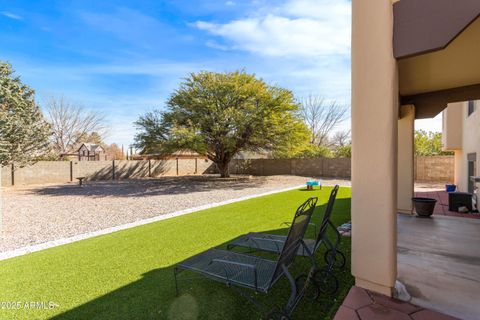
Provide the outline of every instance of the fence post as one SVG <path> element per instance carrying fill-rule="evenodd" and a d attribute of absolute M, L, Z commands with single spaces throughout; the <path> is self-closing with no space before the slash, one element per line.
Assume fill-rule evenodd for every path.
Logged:
<path fill-rule="evenodd" d="M 177 156 L 176 161 L 176 175 L 179 175 L 179 160 Z"/>
<path fill-rule="evenodd" d="M 11 185 L 14 186 L 15 182 L 15 171 L 14 173 L 15 169 L 13 162 L 11 165 Z"/>
<path fill-rule="evenodd" d="M 321 176 L 325 176 L 326 175 L 325 164 L 325 157 L 321 157 L 320 160 L 321 158 Z"/>
<path fill-rule="evenodd" d="M 148 159 L 148 177 L 151 177 L 151 161 L 152 160 Z"/>
<path fill-rule="evenodd" d="M 199 159 L 195 158 L 195 174 L 199 173 L 198 172 L 198 171 L 197 168 L 198 170 L 197 161 Z"/>
<path fill-rule="evenodd" d="M 74 181 L 73 180 L 73 161 L 70 161 L 70 182 Z"/>
<path fill-rule="evenodd" d="M 112 180 L 115 180 L 116 179 L 115 164 L 115 160 L 112 160 Z"/>

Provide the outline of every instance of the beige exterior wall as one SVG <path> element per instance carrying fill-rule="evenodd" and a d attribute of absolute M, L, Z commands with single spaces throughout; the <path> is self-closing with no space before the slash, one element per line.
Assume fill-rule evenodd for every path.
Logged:
<path fill-rule="evenodd" d="M 463 124 L 459 129 L 454 126 L 446 126 L 443 131 L 447 136 L 454 132 L 461 137 L 461 148 L 457 149 L 449 148 L 451 146 L 446 145 L 446 150 L 455 150 L 455 183 L 460 191 L 468 191 L 468 184 L 469 180 L 468 173 L 468 154 L 475 153 L 477 154 L 477 159 L 476 176 L 480 175 L 479 165 L 480 159 L 480 101 L 475 101 L 475 111 L 470 115 L 468 115 L 468 102 L 456 103 L 448 106 L 447 120 L 454 107 L 462 120 Z"/>
<path fill-rule="evenodd" d="M 396 243 L 397 180 L 398 90 L 397 64 L 393 56 L 393 9 L 391 1 L 381 0 L 352 0 L 352 7 L 352 176 L 352 272 L 355 277 L 357 285 L 388 295 L 392 295 L 397 274 Z M 381 195 L 372 200 L 372 195 L 377 195 L 381 191 Z"/>
<path fill-rule="evenodd" d="M 463 138 L 463 131 L 464 109 L 464 103 L 462 102 L 460 103 L 455 103 L 449 104 L 447 108 L 443 111 L 442 116 L 442 144 L 443 150 L 448 151 L 462 150 Z"/>
<path fill-rule="evenodd" d="M 397 171 L 398 179 L 398 189 L 397 193 L 398 203 L 398 211 L 404 213 L 412 214 L 412 203 L 411 199 L 414 194 L 414 131 L 415 109 L 414 105 L 405 105 L 400 107 L 400 117 L 398 121 L 398 167 Z"/>
<path fill-rule="evenodd" d="M 443 123 L 444 121 L 443 134 L 445 137 L 444 146 L 444 150 L 455 151 L 455 183 L 460 191 L 468 191 L 468 184 L 469 180 L 468 173 L 468 154 L 477 153 L 477 161 L 476 176 L 480 175 L 478 163 L 480 162 L 480 101 L 475 101 L 475 111 L 470 115 L 468 115 L 468 102 L 455 103 L 449 104 L 446 110 L 443 114 Z"/>

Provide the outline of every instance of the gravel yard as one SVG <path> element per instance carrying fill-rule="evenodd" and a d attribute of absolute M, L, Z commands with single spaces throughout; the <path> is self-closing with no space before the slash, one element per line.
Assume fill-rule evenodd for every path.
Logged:
<path fill-rule="evenodd" d="M 188 176 L 186 177 L 167 177 L 155 179 L 87 182 L 84 188 L 74 184 L 55 185 L 14 189 L 10 188 L 2 190 L 3 204 L 3 213 L 2 233 L 0 239 L 0 252 L 103 229 L 180 210 L 241 197 L 302 185 L 309 178 L 293 176 L 246 177 L 240 176 L 224 180 L 209 176 Z M 343 185 L 349 185 L 348 181 L 327 180 L 324 184 L 329 185 L 339 182 Z"/>

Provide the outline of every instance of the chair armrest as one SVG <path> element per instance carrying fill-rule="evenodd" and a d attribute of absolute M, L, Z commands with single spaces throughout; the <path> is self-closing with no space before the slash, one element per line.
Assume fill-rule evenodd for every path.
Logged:
<path fill-rule="evenodd" d="M 252 270 L 254 275 L 254 282 L 255 290 L 257 290 L 257 269 L 255 265 L 244 263 L 232 261 L 221 259 L 212 259 L 210 263 L 211 264 L 215 263 L 219 263 L 227 265 L 232 265 L 246 268 Z M 229 280 L 227 270 L 224 268 L 227 278 L 227 280 Z"/>
<path fill-rule="evenodd" d="M 249 239 L 260 240 L 266 240 L 275 242 L 284 243 L 284 241 L 282 240 L 275 239 L 267 237 L 252 237 Z"/>
<path fill-rule="evenodd" d="M 273 242 L 276 248 L 278 253 L 282 252 L 281 251 L 281 249 L 278 244 L 279 243 L 284 244 L 284 241 L 271 238 L 270 238 L 267 236 L 263 237 L 251 237 L 250 239 L 254 242 L 256 241 L 254 240 L 261 241 L 268 241 Z"/>

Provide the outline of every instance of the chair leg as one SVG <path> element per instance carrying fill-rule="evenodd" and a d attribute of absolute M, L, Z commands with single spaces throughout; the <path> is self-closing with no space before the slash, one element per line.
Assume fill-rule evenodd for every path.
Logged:
<path fill-rule="evenodd" d="M 288 270 L 287 266 L 282 265 L 282 268 L 285 275 L 291 287 L 291 293 L 285 307 L 285 312 L 289 315 L 291 315 L 295 307 L 298 302 L 297 291 L 295 280 Z"/>
<path fill-rule="evenodd" d="M 327 238 L 325 238 L 324 241 L 325 245 L 327 248 L 327 250 L 324 257 L 325 257 L 325 261 L 327 264 L 327 266 L 328 270 L 332 270 L 335 262 L 336 250 L 336 248 L 331 241 Z M 331 251 L 331 255 L 330 253 Z"/>
<path fill-rule="evenodd" d="M 179 296 L 179 292 L 177 278 L 178 268 L 176 267 L 174 267 L 174 272 L 175 288 L 175 294 L 177 298 Z"/>

